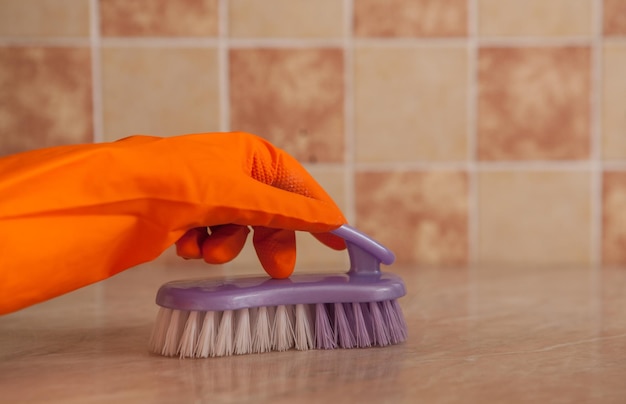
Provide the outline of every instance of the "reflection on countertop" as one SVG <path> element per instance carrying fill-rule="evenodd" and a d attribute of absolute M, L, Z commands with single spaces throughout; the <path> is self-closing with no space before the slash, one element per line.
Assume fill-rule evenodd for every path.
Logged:
<path fill-rule="evenodd" d="M 409 294 L 400 300 L 410 330 L 407 343 L 385 348 L 321 351 L 293 351 L 195 360 L 158 357 L 147 352 L 147 342 L 157 309 L 153 299 L 159 285 L 173 279 L 227 275 L 226 270 L 184 265 L 180 269 L 154 262 L 131 270 L 108 280 L 36 306 L 0 318 L 0 389 L 3 402 L 81 402 L 275 402 L 378 402 L 400 403 L 429 402 L 626 402 L 626 269 L 572 268 L 478 268 L 462 269 L 388 268 L 404 278 Z"/>

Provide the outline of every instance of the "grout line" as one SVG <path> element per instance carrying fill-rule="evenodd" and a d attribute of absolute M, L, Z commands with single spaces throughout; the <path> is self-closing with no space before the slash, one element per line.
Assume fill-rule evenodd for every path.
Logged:
<path fill-rule="evenodd" d="M 359 48 L 366 47 L 399 48 L 412 47 L 464 47 L 467 43 L 467 38 L 463 37 L 455 37 L 451 38 L 357 38 L 353 39 L 354 46 Z"/>
<path fill-rule="evenodd" d="M 535 171 L 571 171 L 590 170 L 592 165 L 589 160 L 571 161 L 544 161 L 486 161 L 476 162 L 478 171 L 510 171 L 514 170 Z"/>
<path fill-rule="evenodd" d="M 468 270 L 468 276 L 472 279 L 476 277 L 476 269 L 479 258 L 479 249 L 480 245 L 479 230 L 480 204 L 478 166 L 477 112 L 478 89 L 478 40 L 477 36 L 478 32 L 479 16 L 477 0 L 468 0 L 467 7 L 467 55 L 468 59 L 467 72 L 467 135 L 467 146 L 468 150 L 467 163 L 468 191 L 467 202 L 468 216 L 467 220 L 468 254 L 467 260 Z M 475 312 L 477 292 L 474 286 L 475 282 L 468 282 L 467 301 L 470 313 Z"/>
<path fill-rule="evenodd" d="M 355 118 L 354 81 L 355 77 L 354 60 L 353 17 L 353 0 L 344 0 L 343 4 L 344 14 L 344 36 L 343 43 L 344 65 L 344 171 L 344 180 L 346 207 L 346 218 L 348 222 L 356 225 L 357 220 L 355 178 L 356 174 L 355 167 L 356 136 L 355 129 Z"/>
<path fill-rule="evenodd" d="M 626 35 L 616 36 L 617 35 L 613 35 L 609 36 L 603 36 L 603 40 L 605 44 L 606 43 L 622 45 L 626 44 Z"/>
<path fill-rule="evenodd" d="M 108 37 L 102 39 L 102 47 L 115 47 L 130 48 L 134 47 L 151 48 L 169 47 L 192 48 L 213 48 L 219 46 L 220 38 L 205 38 L 183 37 L 178 38 L 162 37 Z"/>
<path fill-rule="evenodd" d="M 590 178 L 590 195 L 591 225 L 589 238 L 590 242 L 591 274 L 591 282 L 592 300 L 595 306 L 596 318 L 596 329 L 599 333 L 602 322 L 602 300 L 600 287 L 602 283 L 601 276 L 602 255 L 603 211 L 602 204 L 603 200 L 602 185 L 603 172 L 602 157 L 602 124 L 601 119 L 603 74 L 602 70 L 603 32 L 603 9 L 601 0 L 594 0 L 592 4 L 592 17 L 593 40 L 591 48 L 591 91 L 589 103 L 590 115 L 590 159 L 591 163 Z"/>
<path fill-rule="evenodd" d="M 88 47 L 91 43 L 91 33 L 89 37 L 72 38 L 74 37 L 37 38 L 15 37 L 0 37 L 0 46 L 6 47 L 7 46 L 26 46 L 37 47 L 41 46 L 52 47 Z"/>
<path fill-rule="evenodd" d="M 465 171 L 469 169 L 469 165 L 468 162 L 394 162 L 372 163 L 355 162 L 354 167 L 357 172 L 376 172 L 399 171 Z"/>
<path fill-rule="evenodd" d="M 468 37 L 432 38 L 360 38 L 355 40 L 355 44 L 360 47 L 434 47 L 443 47 L 448 46 L 452 47 L 465 46 L 470 39 L 479 46 L 496 47 L 547 47 L 570 46 L 589 46 L 593 39 L 586 36 L 568 37 L 500 37 L 479 37 L 477 33 L 477 22 L 478 16 L 473 14 L 472 5 L 468 9 Z M 473 19 L 477 21 L 469 21 Z"/>
<path fill-rule="evenodd" d="M 591 94 L 589 102 L 590 112 L 590 139 L 591 181 L 590 188 L 591 198 L 590 202 L 591 212 L 590 251 L 592 265 L 597 266 L 602 263 L 602 186 L 602 124 L 601 119 L 602 97 L 602 49 L 603 11 L 601 1 L 597 0 L 592 3 L 593 8 L 592 13 L 594 17 L 593 26 L 593 40 L 591 48 Z"/>
<path fill-rule="evenodd" d="M 593 37 L 589 36 L 554 37 L 535 37 L 529 36 L 527 37 L 491 37 L 477 39 L 481 46 L 498 47 L 551 47 L 574 46 L 589 46 L 593 41 Z"/>
<path fill-rule="evenodd" d="M 467 67 L 468 92 L 467 97 L 467 146 L 468 150 L 467 165 L 468 187 L 468 264 L 472 265 L 478 261 L 479 236 L 479 218 L 480 206 L 479 202 L 478 169 L 477 159 L 478 155 L 477 124 L 478 76 L 477 66 L 478 62 L 478 44 L 477 40 L 478 20 L 478 10 L 476 0 L 469 0 L 467 22 L 468 26 L 467 47 L 468 66 Z"/>
<path fill-rule="evenodd" d="M 220 28 L 232 48 L 267 47 L 278 48 L 293 47 L 302 48 L 333 47 L 342 48 L 345 44 L 346 38 L 311 39 L 307 38 L 228 38 L 228 1 L 220 0 L 219 18 Z M 221 34 L 216 37 L 109 37 L 101 38 L 101 47 L 217 47 L 222 39 Z M 487 38 L 479 37 L 474 34 L 471 39 L 480 46 L 512 47 L 529 46 L 543 47 L 566 46 L 590 46 L 595 38 L 586 36 L 566 37 L 491 37 Z M 441 38 L 354 38 L 350 31 L 348 38 L 352 47 L 444 47 L 448 46 L 455 47 L 466 46 L 468 39 L 463 37 Z M 58 37 L 40 38 L 18 37 L 0 37 L 0 46 L 14 45 L 35 46 L 89 46 L 91 38 Z M 605 39 L 612 43 L 626 43 L 626 36 L 612 36 Z M 352 12 L 352 2 L 345 1 L 347 12 Z M 351 19 L 351 13 L 346 18 L 346 22 L 352 26 Z M 470 27 L 475 23 L 470 22 L 469 28 L 476 30 Z"/>
<path fill-rule="evenodd" d="M 563 172 L 590 171 L 592 167 L 592 162 L 587 160 L 579 161 L 565 161 L 561 162 L 545 161 L 522 161 L 518 162 L 504 161 L 471 161 L 423 161 L 385 162 L 355 163 L 355 168 L 360 171 L 384 171 L 395 170 L 399 171 L 412 170 L 422 171 L 433 170 L 457 170 L 481 172 L 520 171 L 540 171 Z M 605 163 L 604 165 L 611 168 L 626 170 L 626 162 L 617 162 L 613 163 Z"/>
<path fill-rule="evenodd" d="M 228 34 L 229 30 L 228 23 L 228 0 L 220 0 L 218 4 L 218 25 L 219 29 L 217 46 L 218 48 L 218 65 L 219 107 L 219 131 L 224 132 L 231 130 L 230 119 L 230 108 L 229 63 L 229 45 Z"/>
<path fill-rule="evenodd" d="M 311 162 L 303 161 L 299 163 L 307 169 L 330 170 L 330 171 L 343 170 L 345 167 L 345 162 L 341 161 L 342 162 Z"/>
<path fill-rule="evenodd" d="M 447 171 L 451 170 L 462 171 L 469 171 L 474 170 L 478 173 L 483 172 L 526 171 L 536 172 L 538 171 L 555 172 L 569 172 L 592 171 L 594 168 L 594 162 L 590 161 L 567 161 L 563 162 L 541 161 L 529 161 L 513 162 L 509 161 L 493 162 L 488 162 L 480 161 L 476 162 L 462 161 L 400 161 L 396 162 L 360 162 L 354 163 L 354 168 L 358 171 L 380 172 L 385 171 Z M 597 169 L 600 173 L 604 170 L 611 171 L 626 171 L 626 161 L 608 161 L 597 163 Z M 331 163 L 327 163 L 326 167 L 336 167 Z"/>
<path fill-rule="evenodd" d="M 236 38 L 234 39 L 230 39 L 230 45 L 234 48 L 301 48 L 305 49 L 310 48 L 342 48 L 345 44 L 345 38 L 315 39 L 285 38 Z"/>
<path fill-rule="evenodd" d="M 92 104 L 92 124 L 93 136 L 92 141 L 96 143 L 104 141 L 103 128 L 103 109 L 102 86 L 101 60 L 100 47 L 100 25 L 99 4 L 99 0 L 89 0 L 89 7 L 90 12 L 89 17 L 90 31 L 89 44 L 91 63 Z M 98 307 L 104 307 L 106 284 L 101 282 L 94 286 L 94 299 Z"/>
<path fill-rule="evenodd" d="M 601 164 L 604 171 L 626 171 L 626 161 L 606 161 Z"/>
<path fill-rule="evenodd" d="M 102 86 L 101 40 L 100 35 L 100 25 L 99 2 L 96 0 L 90 0 L 90 39 L 92 90 L 92 109 L 93 131 L 93 140 L 95 143 L 104 141 L 103 103 Z"/>

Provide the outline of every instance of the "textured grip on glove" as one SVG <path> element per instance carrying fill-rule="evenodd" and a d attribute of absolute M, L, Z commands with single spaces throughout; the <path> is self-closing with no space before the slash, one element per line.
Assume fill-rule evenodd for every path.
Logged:
<path fill-rule="evenodd" d="M 252 140 L 260 140 L 247 160 L 247 169 L 250 178 L 270 187 L 287 192 L 282 195 L 284 204 L 293 204 L 292 208 L 298 209 L 298 200 L 290 202 L 289 198 L 296 195 L 329 204 L 339 211 L 324 190 L 294 158 L 280 149 L 275 148 L 265 141 L 248 134 L 236 134 L 243 137 L 252 136 Z M 242 249 L 249 230 L 247 226 L 236 228 L 231 224 L 225 227 L 210 228 L 208 232 L 202 228 L 196 228 L 189 231 L 176 243 L 178 255 L 187 258 L 203 258 L 207 263 L 217 264 L 226 262 L 235 258 Z M 253 244 L 260 262 L 267 273 L 274 278 L 287 278 L 293 271 L 296 259 L 296 240 L 293 230 L 296 226 L 291 225 L 289 229 L 276 227 L 254 226 Z M 345 249 L 345 242 L 340 238 L 326 232 L 314 232 L 313 236 L 333 249 Z M 263 199 L 270 193 L 279 199 L 281 193 L 276 191 L 263 192 L 253 196 L 255 203 L 263 204 Z M 338 222 L 346 222 L 341 215 Z"/>

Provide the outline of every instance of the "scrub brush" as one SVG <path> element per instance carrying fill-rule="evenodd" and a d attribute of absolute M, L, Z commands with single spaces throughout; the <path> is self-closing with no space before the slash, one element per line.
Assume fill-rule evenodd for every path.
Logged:
<path fill-rule="evenodd" d="M 400 343 L 407 338 L 407 327 L 397 299 L 406 294 L 404 283 L 398 276 L 380 271 L 380 263 L 389 265 L 396 259 L 391 251 L 354 228 L 346 224 L 332 232 L 346 241 L 351 266 L 346 274 L 296 274 L 287 279 L 273 279 L 265 277 L 234 277 L 226 279 L 211 279 L 172 281 L 163 285 L 157 293 L 156 302 L 160 307 L 150 341 L 150 351 L 161 355 L 200 358 L 227 356 L 237 354 L 262 353 L 272 351 L 348 348 L 383 346 Z"/>

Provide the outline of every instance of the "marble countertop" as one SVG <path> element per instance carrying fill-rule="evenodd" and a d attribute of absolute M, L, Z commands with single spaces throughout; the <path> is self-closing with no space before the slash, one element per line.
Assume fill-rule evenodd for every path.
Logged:
<path fill-rule="evenodd" d="M 443 269 L 389 268 L 404 278 L 409 294 L 400 300 L 410 330 L 407 343 L 384 348 L 320 351 L 291 351 L 196 360 L 158 357 L 147 352 L 147 343 L 157 310 L 153 298 L 159 285 L 173 279 L 225 275 L 226 269 L 186 265 L 176 268 L 156 262 L 133 269 L 108 280 L 36 306 L 0 318 L 0 401 L 9 403 L 184 402 L 283 403 L 330 402 L 334 403 L 373 402 L 405 403 L 502 402 L 626 402 L 626 269 L 570 268 L 493 268 Z"/>

